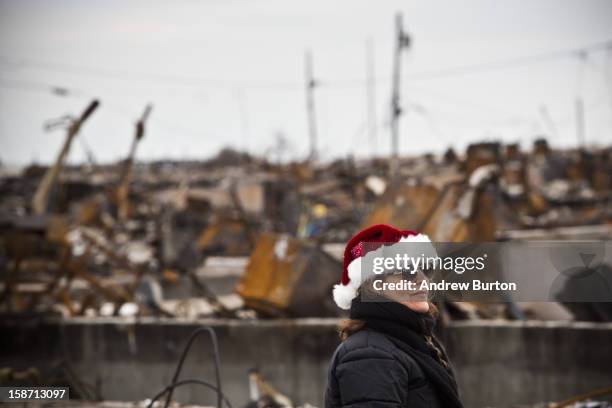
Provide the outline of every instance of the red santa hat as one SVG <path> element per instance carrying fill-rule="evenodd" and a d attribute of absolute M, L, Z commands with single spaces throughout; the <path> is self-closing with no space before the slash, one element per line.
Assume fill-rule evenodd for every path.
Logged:
<path fill-rule="evenodd" d="M 336 304 L 342 309 L 349 310 L 352 300 L 357 296 L 358 290 L 362 283 L 361 264 L 361 259 L 369 252 L 376 250 L 382 246 L 402 242 L 431 242 L 427 236 L 410 230 L 399 230 L 391 226 L 383 224 L 378 224 L 367 228 L 359 232 L 350 239 L 345 248 L 343 260 L 343 269 L 340 283 L 334 286 L 333 293 L 333 297 Z M 363 244 L 368 242 L 368 246 Z"/>

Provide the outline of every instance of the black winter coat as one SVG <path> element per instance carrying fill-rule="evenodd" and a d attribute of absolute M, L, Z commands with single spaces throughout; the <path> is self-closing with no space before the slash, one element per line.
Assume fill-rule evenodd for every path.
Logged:
<path fill-rule="evenodd" d="M 454 376 L 442 347 L 430 334 L 431 325 L 426 325 L 425 321 L 433 322 L 432 318 L 423 320 L 424 316 L 416 313 L 397 303 L 362 303 L 355 299 L 351 309 L 351 318 L 365 320 L 366 328 L 350 336 L 336 349 L 331 362 L 325 399 L 325 408 L 346 407 L 354 408 L 363 407 L 393 408 L 391 407 L 428 408 L 461 408 Z"/>

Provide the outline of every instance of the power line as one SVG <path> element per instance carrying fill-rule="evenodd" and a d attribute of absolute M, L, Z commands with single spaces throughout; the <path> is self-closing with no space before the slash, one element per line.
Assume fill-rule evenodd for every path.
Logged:
<path fill-rule="evenodd" d="M 65 63 L 61 63 L 29 58 L 14 58 L 4 55 L 0 55 L 0 63 L 21 67 L 23 66 L 66 73 L 71 73 L 126 80 L 135 80 L 158 83 L 163 82 L 189 86 L 204 86 L 226 88 L 240 88 L 254 90 L 291 90 L 300 91 L 304 88 L 302 83 L 295 81 L 264 81 L 237 79 L 226 79 L 198 77 L 132 71 L 117 69 L 97 68 Z M 484 62 L 435 70 L 430 70 L 403 75 L 404 79 L 414 79 L 427 80 L 466 75 L 512 68 L 523 65 L 543 62 L 557 59 L 581 57 L 586 54 L 607 50 L 612 50 L 612 38 L 604 41 L 587 44 L 582 46 L 488 62 Z M 341 79 L 320 80 L 318 85 L 323 88 L 340 88 L 362 87 L 366 85 L 367 78 Z M 389 79 L 389 77 L 376 77 L 377 86 Z"/>
<path fill-rule="evenodd" d="M 27 81 L 4 78 L 0 78 L 0 86 L 6 89 L 21 90 L 36 92 L 49 93 L 60 97 L 75 96 L 82 97 L 87 95 L 83 92 L 78 90 L 56 85 L 33 81 Z"/>
<path fill-rule="evenodd" d="M 301 90 L 303 85 L 298 83 L 282 82 L 262 82 L 239 80 L 224 80 L 205 78 L 194 78 L 172 75 L 166 75 L 87 67 L 62 63 L 57 63 L 32 59 L 21 59 L 17 61 L 6 56 L 0 56 L 0 63 L 27 66 L 63 72 L 76 73 L 122 79 L 134 79 L 148 81 L 178 83 L 184 85 L 206 85 L 221 87 L 228 87 L 233 90 L 248 87 L 252 89 L 290 89 Z M 563 58 L 584 58 L 587 54 L 604 50 L 612 52 L 612 40 L 607 40 L 578 47 L 490 62 L 467 65 L 431 71 L 426 71 L 403 75 L 402 78 L 419 79 L 432 79 L 485 72 L 509 68 Z M 0 78 L 0 87 L 11 89 L 50 93 L 54 95 L 63 97 L 70 96 L 88 97 L 92 94 L 75 89 L 39 82 Z M 367 83 L 367 77 L 357 79 L 323 80 L 316 83 L 322 88 L 340 89 L 352 87 L 364 87 Z M 168 130 L 202 136 L 199 132 L 186 129 L 179 125 L 167 122 L 163 123 L 156 121 Z M 376 86 L 383 85 L 388 78 L 376 78 Z M 449 96 L 436 95 L 450 102 Z M 127 115 L 127 110 L 118 109 Z M 426 92 L 432 94 L 431 90 L 422 90 Z M 488 106 L 489 111 L 495 110 Z M 464 106 L 466 101 L 460 101 Z M 470 104 L 476 107 L 475 102 Z M 459 103 L 456 99 L 453 103 Z M 484 109 L 482 105 L 478 109 Z"/>
<path fill-rule="evenodd" d="M 198 77 L 191 77 L 180 75 L 161 74 L 148 72 L 139 72 L 116 69 L 99 68 L 27 58 L 11 58 L 5 55 L 0 55 L 0 63 L 9 64 L 19 67 L 24 67 L 37 68 L 57 72 L 79 74 L 125 80 L 136 80 L 150 82 L 165 82 L 188 86 L 207 86 L 228 88 L 277 89 L 293 88 L 297 90 L 302 90 L 301 85 L 293 82 L 275 82 L 255 81 L 234 79 L 230 80 Z"/>
<path fill-rule="evenodd" d="M 92 93 L 74 89 L 58 85 L 54 85 L 41 82 L 16 80 L 4 78 L 0 78 L 0 87 L 3 88 L 24 91 L 29 91 L 53 95 L 61 97 L 82 97 L 91 98 L 95 97 Z M 169 121 L 153 117 L 151 123 L 156 124 L 158 128 L 162 128 L 167 131 L 188 134 L 199 137 L 205 136 L 202 133 L 186 128 L 179 124 Z M 105 108 L 114 113 L 126 116 L 130 118 L 134 117 L 130 109 L 115 102 L 105 102 Z"/>
<path fill-rule="evenodd" d="M 0 88 L 49 94 L 60 97 L 68 97 L 91 98 L 96 97 L 95 93 L 89 91 L 85 91 L 60 85 L 36 81 L 30 81 L 18 80 L 7 78 L 0 78 Z M 419 86 L 409 86 L 412 92 L 422 92 L 453 106 L 467 108 L 472 108 L 477 111 L 482 111 L 497 115 L 500 120 L 505 121 L 522 121 L 535 120 L 535 118 L 526 117 L 518 113 L 500 110 L 496 107 L 452 96 Z M 154 118 L 151 122 L 156 122 L 159 127 L 163 127 L 168 131 L 181 132 L 201 137 L 204 135 L 199 132 L 186 128 L 179 124 L 173 122 L 169 122 L 159 118 Z M 105 102 L 105 107 L 116 114 L 123 115 L 130 118 L 134 118 L 130 109 L 113 101 L 109 102 Z M 389 125 L 389 120 L 387 117 L 385 126 Z M 592 106 L 588 105 L 587 111 L 591 110 Z M 417 104 L 417 101 L 410 101 L 411 104 Z M 423 101 L 419 101 L 418 104 L 423 106 Z M 498 121 L 489 123 L 500 123 Z M 378 124 L 376 128 L 381 128 Z"/>
<path fill-rule="evenodd" d="M 595 52 L 612 50 L 612 38 L 605 41 L 592 43 L 579 47 L 564 49 L 494 61 L 470 64 L 461 66 L 432 70 L 422 71 L 404 75 L 403 78 L 408 79 L 417 79 L 426 80 L 480 73 L 490 71 L 502 70 L 524 65 L 566 58 L 584 58 L 585 55 Z M 340 80 L 323 82 L 324 86 L 332 84 L 339 87 L 346 87 L 355 86 L 364 82 L 364 79 L 358 78 Z M 389 77 L 377 78 L 377 80 L 388 81 Z"/>
<path fill-rule="evenodd" d="M 408 85 L 410 92 L 423 93 L 432 97 L 449 105 L 455 106 L 457 108 L 465 108 L 481 112 L 487 112 L 490 114 L 500 117 L 509 118 L 524 116 L 518 113 L 503 110 L 484 102 L 480 103 L 462 98 L 458 98 L 441 92 L 419 86 Z"/>
<path fill-rule="evenodd" d="M 581 47 L 566 49 L 524 56 L 508 59 L 462 66 L 412 74 L 408 77 L 412 79 L 432 79 L 453 76 L 479 73 L 481 72 L 505 69 L 527 64 L 538 63 L 563 58 L 573 58 L 577 57 L 581 58 L 585 55 L 594 52 L 612 49 L 612 39 L 601 42 L 593 43 Z"/>

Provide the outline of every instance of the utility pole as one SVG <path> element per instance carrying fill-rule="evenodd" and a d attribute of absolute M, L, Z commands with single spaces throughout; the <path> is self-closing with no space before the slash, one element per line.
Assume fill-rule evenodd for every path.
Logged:
<path fill-rule="evenodd" d="M 116 192 L 117 203 L 119 218 L 122 220 L 126 220 L 129 215 L 129 187 L 132 176 L 134 162 L 137 146 L 145 134 L 145 124 L 152 110 L 153 106 L 149 103 L 145 108 L 141 117 L 136 123 L 134 135 L 128 156 L 123 164 Z"/>
<path fill-rule="evenodd" d="M 576 133 L 579 148 L 586 148 L 585 133 L 585 127 L 584 108 L 584 104 L 582 99 L 579 95 L 575 100 L 575 111 Z"/>
<path fill-rule="evenodd" d="M 244 89 L 239 89 L 237 95 L 238 100 L 240 115 L 240 124 L 243 142 L 242 148 L 247 155 L 250 151 L 249 146 L 249 130 L 248 115 L 246 95 Z"/>
<path fill-rule="evenodd" d="M 558 132 L 554 122 L 546 106 L 547 105 L 542 104 L 540 107 L 540 114 L 550 133 L 553 139 L 557 139 L 558 136 Z"/>
<path fill-rule="evenodd" d="M 390 172 L 392 177 L 397 176 L 399 168 L 399 119 L 401 115 L 400 94 L 401 60 L 401 53 L 403 49 L 407 49 L 410 45 L 411 41 L 407 33 L 404 32 L 403 27 L 402 14 L 398 12 L 395 17 L 395 44 L 393 60 L 392 86 L 391 107 L 391 142 L 392 152 L 390 167 Z"/>
<path fill-rule="evenodd" d="M 82 125 L 91 115 L 95 111 L 99 105 L 99 101 L 94 99 L 89 104 L 79 117 L 71 119 L 68 126 L 65 140 L 53 166 L 48 169 L 38 186 L 36 191 L 32 199 L 32 209 L 35 214 L 39 215 L 47 213 L 50 199 L 51 191 L 57 182 L 61 171 L 65 163 L 73 141 L 77 135 Z"/>
<path fill-rule="evenodd" d="M 310 144 L 309 160 L 315 160 L 317 157 L 317 132 L 316 115 L 314 97 L 314 90 L 317 85 L 315 78 L 314 80 L 312 54 L 310 50 L 307 50 L 305 54 L 305 70 L 306 100 L 306 104 L 308 123 L 308 128 Z"/>
<path fill-rule="evenodd" d="M 377 145 L 377 133 L 376 108 L 375 75 L 375 70 L 374 47 L 372 39 L 370 37 L 366 42 L 366 67 L 367 89 L 366 100 L 367 122 L 369 137 L 371 144 L 371 153 L 373 157 L 376 157 L 378 152 Z"/>
<path fill-rule="evenodd" d="M 588 62 L 588 54 L 584 49 L 577 54 L 580 64 L 577 84 L 576 89 L 577 87 L 576 97 L 574 102 L 575 112 L 576 135 L 579 149 L 585 148 L 585 123 L 584 104 L 582 94 L 584 71 L 586 70 Z"/>

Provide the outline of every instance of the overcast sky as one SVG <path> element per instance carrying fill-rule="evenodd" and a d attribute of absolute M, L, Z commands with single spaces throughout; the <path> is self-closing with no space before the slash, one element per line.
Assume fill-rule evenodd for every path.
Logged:
<path fill-rule="evenodd" d="M 402 97 L 407 114 L 402 118 L 400 148 L 403 154 L 443 150 L 450 144 L 462 150 L 469 141 L 498 139 L 519 142 L 527 148 L 537 133 L 548 133 L 557 147 L 576 144 L 574 100 L 580 94 L 585 102 L 587 143 L 612 144 L 612 49 L 590 53 L 585 61 L 575 57 L 551 58 L 515 64 L 499 69 L 455 71 L 440 77 L 431 72 L 541 54 L 612 40 L 612 0 L 595 0 L 343 1 L 231 0 L 177 1 L 0 1 L 0 160 L 5 163 L 49 162 L 56 156 L 64 136 L 63 131 L 44 132 L 43 122 L 68 114 L 78 114 L 93 95 L 101 98 L 101 107 L 83 127 L 81 136 L 99 161 L 116 160 L 126 155 L 133 132 L 133 124 L 148 101 L 154 104 L 149 130 L 138 151 L 139 158 L 206 158 L 226 145 L 261 153 L 269 150 L 280 132 L 288 138 L 292 157 L 303 158 L 308 152 L 303 70 L 305 48 L 313 49 L 315 75 L 321 83 L 315 94 L 321 156 L 326 159 L 351 153 L 360 156 L 389 153 L 389 102 L 394 12 L 403 11 L 405 27 L 413 39 L 412 48 L 403 55 Z M 369 37 L 374 45 L 376 81 L 377 140 L 371 140 L 366 129 L 366 42 Z M 69 158 L 74 162 L 85 159 L 83 144 L 75 142 Z M 53 95 L 45 85 L 63 86 L 73 91 L 67 97 Z M 544 109 L 552 120 L 544 119 Z"/>

